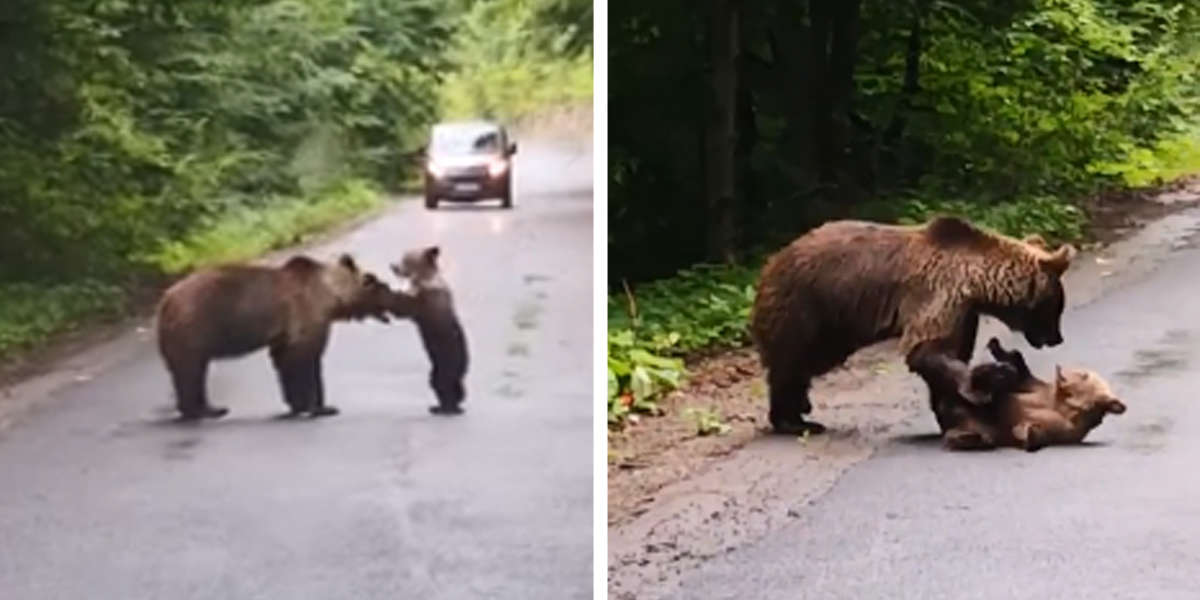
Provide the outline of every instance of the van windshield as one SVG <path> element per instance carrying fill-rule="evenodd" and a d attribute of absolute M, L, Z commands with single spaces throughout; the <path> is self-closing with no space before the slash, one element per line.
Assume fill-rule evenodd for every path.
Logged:
<path fill-rule="evenodd" d="M 501 143 L 499 131 L 493 128 L 467 127 L 440 126 L 433 129 L 430 149 L 432 153 L 443 155 L 495 154 L 501 152 Z"/>

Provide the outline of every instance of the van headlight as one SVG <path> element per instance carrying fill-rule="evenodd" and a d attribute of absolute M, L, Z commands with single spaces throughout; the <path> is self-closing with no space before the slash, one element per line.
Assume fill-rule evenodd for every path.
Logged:
<path fill-rule="evenodd" d="M 491 177 L 497 177 L 505 173 L 508 168 L 508 163 L 504 160 L 497 159 L 492 161 L 488 165 L 488 172 Z"/>
<path fill-rule="evenodd" d="M 427 170 L 430 174 L 436 178 L 440 178 L 445 175 L 445 170 L 442 166 L 431 160 L 427 164 Z"/>

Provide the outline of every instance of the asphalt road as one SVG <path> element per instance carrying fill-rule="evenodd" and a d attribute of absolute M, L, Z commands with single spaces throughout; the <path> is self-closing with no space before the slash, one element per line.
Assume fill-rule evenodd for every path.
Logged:
<path fill-rule="evenodd" d="M 318 421 L 276 421 L 284 407 L 266 354 L 216 364 L 209 378 L 212 401 L 232 408 L 228 418 L 194 427 L 170 423 L 172 397 L 149 330 L 133 331 L 67 362 L 59 371 L 0 394 L 0 410 L 9 424 L 0 434 L 0 599 L 319 599 L 422 598 L 556 599 L 592 597 L 592 187 L 590 150 L 522 141 L 516 165 L 515 210 L 505 212 L 491 204 L 426 211 L 418 201 L 401 202 L 377 220 L 305 252 L 324 258 L 351 251 L 363 266 L 392 281 L 386 265 L 407 248 L 438 243 L 473 355 L 464 416 L 435 418 L 426 411 L 435 400 L 426 383 L 428 363 L 411 322 L 337 325 L 325 359 L 326 396 L 343 414 Z"/>
<path fill-rule="evenodd" d="M 1200 591 L 1200 478 L 1195 475 L 1200 454 L 1200 377 L 1194 367 L 1200 342 L 1200 314 L 1195 300 L 1200 294 L 1200 257 L 1194 228 L 1169 259 L 1146 275 L 1064 315 L 1065 344 L 1037 353 L 1020 344 L 1036 373 L 1050 376 L 1054 362 L 1087 366 L 1109 377 L 1130 411 L 1107 419 L 1082 446 L 1049 448 L 1034 454 L 1013 450 L 966 454 L 941 451 L 938 440 L 929 438 L 931 419 L 920 419 L 842 477 L 828 493 L 796 511 L 795 518 L 749 545 L 734 549 L 686 574 L 671 598 L 686 599 L 1010 599 L 1014 598 L 1195 599 Z"/>

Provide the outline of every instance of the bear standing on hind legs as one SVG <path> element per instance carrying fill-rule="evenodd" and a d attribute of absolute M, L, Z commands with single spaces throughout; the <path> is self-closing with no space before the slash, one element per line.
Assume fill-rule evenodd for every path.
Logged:
<path fill-rule="evenodd" d="M 463 412 L 461 405 L 467 395 L 464 380 L 467 372 L 469 360 L 466 337 L 455 310 L 452 294 L 442 275 L 438 262 L 441 250 L 437 245 L 406 252 L 399 261 L 390 267 L 396 276 L 409 282 L 413 290 L 413 296 L 399 292 L 394 295 L 396 306 L 392 311 L 394 315 L 411 317 L 416 324 L 423 344 L 431 363 L 429 382 L 439 403 L 428 410 L 434 415 L 457 415 Z"/>
<path fill-rule="evenodd" d="M 763 268 L 751 317 L 751 333 L 767 375 L 771 425 L 778 433 L 822 432 L 825 427 L 805 420 L 812 407 L 808 396 L 811 379 L 832 370 L 860 348 L 897 336 L 910 369 L 922 377 L 930 389 L 930 404 L 943 431 L 954 426 L 952 417 L 938 407 L 961 396 L 973 402 L 987 401 L 959 385 L 962 379 L 946 369 L 970 362 L 981 313 L 993 316 L 1024 335 L 1034 348 L 1061 344 L 1060 318 L 1066 302 L 1061 279 L 1076 251 L 1068 244 L 1051 253 L 1039 239 L 1020 240 L 982 230 L 959 218 L 940 217 L 920 226 L 895 226 L 859 221 L 832 221 L 803 235 L 770 258 Z M 954 358 L 953 362 L 931 359 L 938 356 Z"/>
<path fill-rule="evenodd" d="M 181 417 L 185 420 L 223 417 L 229 409 L 211 405 L 207 398 L 206 379 L 209 363 L 214 359 L 240 357 L 268 346 L 291 415 L 308 414 L 315 417 L 337 414 L 337 409 L 325 403 L 320 363 L 334 321 L 372 317 L 388 323 L 387 315 L 394 302 L 392 290 L 374 276 L 360 271 L 350 256 L 344 255 L 332 265 L 301 256 L 293 257 L 281 267 L 230 265 L 199 270 L 176 283 L 165 292 L 157 311 L 158 348 L 171 376 Z"/>

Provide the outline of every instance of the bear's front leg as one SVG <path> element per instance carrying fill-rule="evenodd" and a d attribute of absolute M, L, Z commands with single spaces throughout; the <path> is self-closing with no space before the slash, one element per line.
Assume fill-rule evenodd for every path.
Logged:
<path fill-rule="evenodd" d="M 270 353 L 280 383 L 282 394 L 290 410 L 284 417 L 298 417 L 312 412 L 319 399 L 313 393 L 319 388 L 320 378 L 313 375 L 320 372 L 314 370 L 313 360 L 285 344 L 272 346 Z"/>
<path fill-rule="evenodd" d="M 910 371 L 919 375 L 926 383 L 930 390 L 931 408 L 936 412 L 941 401 L 956 396 L 975 405 L 989 404 L 992 395 L 986 390 L 976 390 L 971 385 L 971 374 L 969 365 L 963 361 L 948 355 L 933 343 L 923 343 L 913 350 L 905 359 Z"/>
<path fill-rule="evenodd" d="M 308 378 L 310 388 L 309 395 L 313 399 L 310 411 L 310 415 L 313 417 L 331 416 L 339 414 L 339 410 L 333 406 L 326 405 L 324 391 L 321 359 L 318 357 L 310 362 Z"/>

